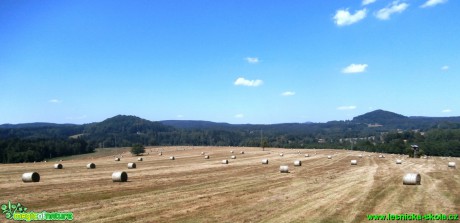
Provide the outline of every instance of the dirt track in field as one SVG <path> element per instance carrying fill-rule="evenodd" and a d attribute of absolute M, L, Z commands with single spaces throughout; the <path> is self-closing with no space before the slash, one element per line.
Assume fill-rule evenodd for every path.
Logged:
<path fill-rule="evenodd" d="M 366 214 L 430 214 L 460 214 L 460 170 L 447 167 L 448 161 L 455 161 L 459 166 L 460 158 L 431 157 L 427 159 L 414 159 L 404 158 L 401 165 L 396 164 L 397 155 L 385 154 L 385 158 L 378 158 L 379 154 L 340 150 L 305 150 L 273 149 L 222 147 L 156 147 L 147 149 L 142 163 L 125 151 L 120 162 L 114 161 L 114 157 L 106 151 L 103 156 L 78 156 L 74 159 L 62 161 L 63 169 L 53 169 L 53 163 L 0 164 L 0 203 L 20 202 L 31 211 L 74 212 L 74 222 L 368 222 Z M 422 184 L 415 186 L 402 185 L 402 176 L 409 172 L 421 173 Z M 21 173 L 37 171 L 41 177 L 40 183 L 22 183 Z M 128 174 L 128 183 L 114 183 L 111 178 L 112 171 L 125 170 Z M 288 165 L 290 173 L 279 173 L 279 165 Z M 137 169 L 127 169 L 127 162 L 136 162 Z M 96 169 L 85 169 L 88 162 L 96 163 Z M 294 167 L 294 160 L 302 160 L 302 166 Z M 261 160 L 266 158 L 270 161 L 268 165 L 261 164 Z M 358 160 L 358 165 L 349 165 L 352 159 Z M 224 159 L 230 160 L 228 165 L 220 163 Z M 232 149 L 237 159 L 230 159 Z M 205 152 L 211 159 L 205 159 L 201 152 Z M 169 156 L 175 156 L 176 160 L 170 160 Z M 333 159 L 327 159 L 327 155 L 332 155 Z M 160 157 L 157 151 L 164 151 Z"/>

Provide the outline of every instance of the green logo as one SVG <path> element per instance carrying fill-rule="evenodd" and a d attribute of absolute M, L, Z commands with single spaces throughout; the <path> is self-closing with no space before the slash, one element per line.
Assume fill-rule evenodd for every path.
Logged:
<path fill-rule="evenodd" d="M 28 209 L 19 203 L 15 204 L 10 203 L 12 202 L 10 201 L 8 201 L 8 204 L 3 204 L 1 207 L 2 213 L 5 214 L 5 217 L 10 220 L 13 219 L 14 214 L 17 213 L 23 213 Z"/>
<path fill-rule="evenodd" d="M 8 200 L 8 204 L 1 204 L 2 213 L 5 214 L 6 219 L 18 221 L 28 221 L 26 222 L 35 221 L 56 221 L 56 220 L 60 221 L 73 220 L 73 212 L 48 212 L 44 211 L 40 212 L 26 212 L 27 208 L 23 206 L 23 205 L 19 203 L 15 204 Z"/>

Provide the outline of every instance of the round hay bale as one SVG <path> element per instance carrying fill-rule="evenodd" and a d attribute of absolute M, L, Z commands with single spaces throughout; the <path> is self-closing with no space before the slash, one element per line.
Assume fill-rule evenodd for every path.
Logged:
<path fill-rule="evenodd" d="M 235 152 L 233 151 L 229 151 L 233 154 Z"/>
<path fill-rule="evenodd" d="M 448 167 L 455 168 L 456 168 L 456 163 L 454 162 L 448 162 Z"/>
<path fill-rule="evenodd" d="M 175 160 L 175 158 L 176 157 L 172 156 L 171 155 L 170 160 Z"/>
<path fill-rule="evenodd" d="M 117 172 L 113 172 L 112 177 L 113 182 L 127 182 L 128 178 L 128 176 L 126 172 L 122 171 L 115 171 Z"/>
<path fill-rule="evenodd" d="M 281 157 L 285 155 L 282 153 L 279 154 Z"/>
<path fill-rule="evenodd" d="M 379 158 L 385 158 L 385 156 L 383 155 L 379 155 Z"/>
<path fill-rule="evenodd" d="M 237 156 L 233 155 L 232 154 L 231 159 L 236 159 L 236 157 Z"/>
<path fill-rule="evenodd" d="M 117 161 L 120 161 L 120 158 L 116 158 L 113 160 Z"/>
<path fill-rule="evenodd" d="M 211 156 L 207 155 L 203 157 L 206 159 L 209 159 L 210 157 Z"/>
<path fill-rule="evenodd" d="M 407 173 L 403 178 L 403 185 L 420 185 L 421 183 L 421 178 L 420 174 L 416 173 Z"/>
<path fill-rule="evenodd" d="M 157 155 L 162 156 L 162 152 L 161 152 Z"/>
<path fill-rule="evenodd" d="M 294 166 L 301 166 L 302 164 L 300 160 L 295 160 L 294 162 Z"/>
<path fill-rule="evenodd" d="M 205 152 L 201 152 L 201 155 L 205 155 Z"/>
<path fill-rule="evenodd" d="M 361 158 L 364 156 L 361 154 L 359 154 L 358 157 Z"/>
<path fill-rule="evenodd" d="M 262 162 L 262 164 L 268 164 L 268 159 L 263 159 Z"/>
<path fill-rule="evenodd" d="M 281 165 L 280 168 L 280 173 L 289 173 L 289 167 L 285 165 Z"/>
<path fill-rule="evenodd" d="M 351 165 L 357 165 L 357 160 L 351 160 Z"/>
<path fill-rule="evenodd" d="M 402 160 L 398 159 L 396 160 L 396 164 L 402 164 Z"/>
<path fill-rule="evenodd" d="M 88 168 L 86 169 L 95 169 L 96 167 L 97 166 L 93 163 L 88 163 L 86 167 Z"/>
<path fill-rule="evenodd" d="M 132 169 L 136 168 L 136 164 L 134 163 L 128 163 L 127 165 L 129 169 Z"/>
<path fill-rule="evenodd" d="M 305 157 L 309 157 L 309 154 L 305 154 Z"/>
<path fill-rule="evenodd" d="M 243 151 L 241 151 L 240 154 L 245 154 L 245 152 Z"/>
<path fill-rule="evenodd" d="M 36 172 L 27 172 L 29 173 L 24 173 L 22 176 L 22 180 L 24 183 L 31 182 L 39 182 L 40 180 L 40 175 Z"/>
<path fill-rule="evenodd" d="M 144 158 L 140 157 L 136 160 L 141 161 L 143 161 L 143 159 Z"/>
<path fill-rule="evenodd" d="M 327 156 L 328 159 L 332 159 L 332 156 L 330 155 Z"/>
<path fill-rule="evenodd" d="M 55 164 L 54 165 L 54 169 L 62 169 L 63 167 L 63 165 L 59 163 Z"/>
<path fill-rule="evenodd" d="M 222 164 L 228 164 L 228 160 L 222 160 Z"/>

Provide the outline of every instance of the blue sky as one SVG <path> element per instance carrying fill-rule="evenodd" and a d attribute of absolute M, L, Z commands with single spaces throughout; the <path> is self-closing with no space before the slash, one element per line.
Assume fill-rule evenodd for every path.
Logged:
<path fill-rule="evenodd" d="M 57 123 L 84 123 L 97 122 L 119 114 L 134 115 L 151 120 L 205 120 L 218 122 L 264 124 L 291 122 L 346 120 L 376 109 L 382 109 L 409 116 L 460 116 L 460 0 L 374 0 L 309 1 L 175 0 L 133 1 L 1 0 L 0 7 L 0 123 L 52 122 Z"/>

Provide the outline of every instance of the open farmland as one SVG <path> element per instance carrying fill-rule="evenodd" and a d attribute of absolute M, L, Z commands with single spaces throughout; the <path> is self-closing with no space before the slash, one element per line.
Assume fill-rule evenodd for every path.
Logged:
<path fill-rule="evenodd" d="M 448 168 L 447 163 L 453 161 L 460 165 L 460 158 L 431 157 L 427 159 L 411 159 L 385 153 L 385 158 L 377 158 L 380 154 L 341 150 L 305 150 L 245 148 L 227 147 L 147 147 L 142 163 L 129 154 L 127 149 L 79 156 L 62 161 L 64 169 L 53 169 L 53 162 L 41 163 L 0 164 L 0 201 L 4 204 L 9 200 L 23 204 L 31 211 L 74 212 L 74 222 L 367 222 L 366 214 L 400 214 L 405 213 L 426 214 L 431 213 L 460 214 L 460 169 Z M 402 176 L 409 172 L 419 172 L 422 178 L 421 185 L 402 185 Z M 37 183 L 22 183 L 21 173 L 37 171 L 42 179 Z M 111 178 L 112 172 L 120 170 L 128 172 L 128 182 L 114 183 Z M 279 165 L 288 165 L 290 173 L 279 173 Z M 138 164 L 136 169 L 127 169 L 129 161 Z M 91 162 L 96 163 L 96 169 L 86 169 L 86 165 Z M 302 166 L 294 166 L 294 160 L 302 160 Z M 350 165 L 351 159 L 357 159 L 358 165 Z M 397 158 L 403 160 L 401 165 L 394 163 Z M 229 159 L 229 164 L 221 164 L 222 159 Z M 269 159 L 269 164 L 261 164 L 262 159 Z M 121 161 L 114 161 L 114 155 L 120 157 Z M 211 158 L 204 159 L 203 151 Z M 169 156 L 175 156 L 176 160 L 170 160 Z M 237 159 L 231 159 L 230 155 L 235 155 Z M 327 155 L 332 155 L 332 159 L 327 159 Z M 164 151 L 160 157 L 158 151 Z"/>

